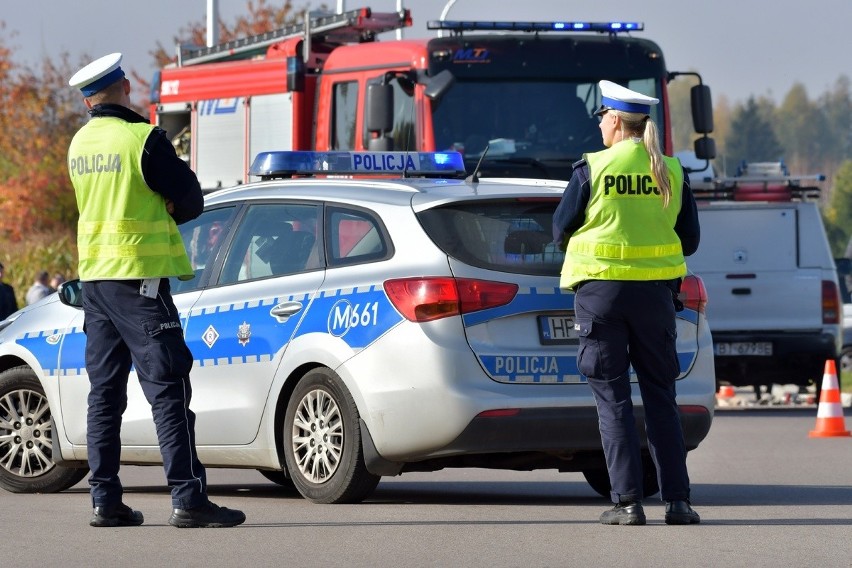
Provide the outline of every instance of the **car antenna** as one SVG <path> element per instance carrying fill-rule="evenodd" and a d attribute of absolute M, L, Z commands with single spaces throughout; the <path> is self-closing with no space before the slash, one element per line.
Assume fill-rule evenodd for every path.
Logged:
<path fill-rule="evenodd" d="M 481 165 L 489 150 L 491 144 L 487 144 L 472 174 L 466 178 L 466 182 L 474 183 L 478 183 L 479 179 L 479 174 Z"/>
<path fill-rule="evenodd" d="M 411 125 L 408 129 L 405 146 L 406 156 L 410 155 L 412 148 L 413 128 L 414 122 L 413 118 L 414 108 L 412 104 L 411 109 L 412 118 Z M 402 176 L 404 178 L 409 178 L 407 166 L 408 161 L 406 158 Z"/>

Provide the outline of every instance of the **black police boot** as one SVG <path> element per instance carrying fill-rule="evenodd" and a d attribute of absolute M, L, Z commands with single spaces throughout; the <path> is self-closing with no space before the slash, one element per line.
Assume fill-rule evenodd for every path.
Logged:
<path fill-rule="evenodd" d="M 600 523 L 608 525 L 646 525 L 646 517 L 641 502 L 617 503 L 612 509 L 604 512 L 600 517 Z"/>
<path fill-rule="evenodd" d="M 700 524 L 700 519 L 699 514 L 691 508 L 689 501 L 685 500 L 677 500 L 666 502 L 665 523 L 669 525 L 677 525 Z"/>
<path fill-rule="evenodd" d="M 123 503 L 116 504 L 118 505 L 104 506 L 96 506 L 93 510 L 93 515 L 90 521 L 89 526 L 98 527 L 138 526 L 143 524 L 144 518 L 142 513 L 132 509 Z"/>
<path fill-rule="evenodd" d="M 201 506 L 189 509 L 174 509 L 169 521 L 170 525 L 180 528 L 211 528 L 232 527 L 243 523 L 246 519 L 245 515 L 242 511 L 229 509 L 225 507 L 221 507 L 208 501 L 207 503 Z"/>

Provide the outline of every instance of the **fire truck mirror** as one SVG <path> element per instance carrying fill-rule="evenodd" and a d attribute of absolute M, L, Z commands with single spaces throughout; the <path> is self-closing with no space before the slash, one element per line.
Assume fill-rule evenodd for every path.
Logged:
<path fill-rule="evenodd" d="M 691 88 L 691 106 L 694 129 L 698 134 L 707 134 L 712 132 L 714 128 L 713 121 L 713 113 L 710 89 L 707 85 L 699 84 Z"/>
<path fill-rule="evenodd" d="M 704 136 L 695 140 L 694 147 L 695 156 L 699 159 L 706 160 L 710 160 L 716 158 L 716 153 L 715 140 L 705 135 Z"/>
<path fill-rule="evenodd" d="M 394 100 L 393 87 L 389 84 L 372 83 L 367 86 L 365 109 L 365 117 L 366 127 L 369 132 L 382 134 L 388 132 L 393 128 L 393 116 Z"/>

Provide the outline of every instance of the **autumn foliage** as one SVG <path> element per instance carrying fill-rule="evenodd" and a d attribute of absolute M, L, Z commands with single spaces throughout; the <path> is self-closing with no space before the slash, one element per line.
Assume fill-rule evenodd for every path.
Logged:
<path fill-rule="evenodd" d="M 85 118 L 84 106 L 79 96 L 66 87 L 71 68 L 66 55 L 57 62 L 45 60 L 38 71 L 18 68 L 12 63 L 10 50 L 0 43 L 0 131 L 3 135 L 0 139 L 0 212 L 3 222 L 0 238 L 14 242 L 34 233 L 62 232 L 72 228 L 76 218 L 76 209 L 73 194 L 65 165 L 68 143 Z"/>

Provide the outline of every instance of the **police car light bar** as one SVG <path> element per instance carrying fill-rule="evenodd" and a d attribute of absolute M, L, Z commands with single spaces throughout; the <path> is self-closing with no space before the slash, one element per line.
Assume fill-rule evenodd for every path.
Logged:
<path fill-rule="evenodd" d="M 299 176 L 322 175 L 391 175 L 399 177 L 464 177 L 466 173 L 462 156 L 457 152 L 347 152 L 339 151 L 323 152 L 301 151 L 272 151 L 259 153 L 250 167 L 249 175 L 256 176 L 266 179 Z"/>
<path fill-rule="evenodd" d="M 433 21 L 427 22 L 427 29 L 449 30 L 460 33 L 464 31 L 508 31 L 541 32 L 551 31 L 560 32 L 578 32 L 582 31 L 615 33 L 622 32 L 639 31 L 644 30 L 644 24 L 640 22 L 625 22 L 621 21 L 603 22 L 515 22 L 507 21 Z"/>

